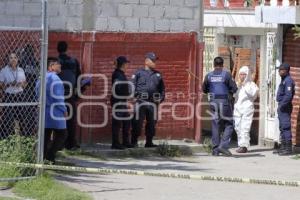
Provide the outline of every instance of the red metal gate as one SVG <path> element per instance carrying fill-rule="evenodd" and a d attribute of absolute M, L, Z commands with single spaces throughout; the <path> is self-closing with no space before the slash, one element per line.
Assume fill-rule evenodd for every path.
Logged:
<path fill-rule="evenodd" d="M 199 98 L 190 98 L 191 94 L 197 92 L 199 95 L 200 85 L 198 80 L 193 77 L 189 76 L 188 69 L 202 79 L 202 60 L 203 44 L 198 44 L 196 33 L 95 33 L 91 32 L 77 33 L 53 32 L 49 34 L 49 55 L 56 56 L 56 45 L 59 40 L 66 40 L 69 44 L 69 54 L 77 57 L 81 64 L 83 73 L 102 74 L 107 76 L 109 84 L 107 90 L 107 94 L 103 99 L 95 100 L 80 100 L 79 105 L 85 102 L 103 103 L 109 105 L 111 82 L 111 74 L 114 69 L 113 62 L 116 57 L 120 55 L 125 55 L 131 60 L 131 66 L 127 74 L 129 79 L 134 71 L 143 66 L 145 53 L 149 51 L 155 52 L 160 58 L 157 68 L 162 74 L 165 81 L 166 91 L 168 95 L 165 102 L 170 103 L 189 102 L 195 105 Z M 194 118 L 186 120 L 173 120 L 171 113 L 163 113 L 162 118 L 158 123 L 157 128 L 157 138 L 164 138 L 176 139 L 185 138 L 195 138 L 198 142 L 200 139 L 200 119 L 196 120 L 195 113 L 183 106 L 177 106 L 175 112 L 177 116 L 188 116 L 190 113 Z M 111 125 L 109 116 L 108 125 L 102 128 L 86 128 L 78 126 L 77 130 L 82 143 L 93 143 L 110 139 L 111 137 Z M 103 122 L 105 111 L 100 107 L 95 105 L 91 106 L 87 105 L 82 107 L 81 121 L 86 124 L 94 123 L 99 124 Z M 102 80 L 93 79 L 93 85 L 84 93 L 87 95 L 100 95 L 104 93 L 106 89 Z"/>

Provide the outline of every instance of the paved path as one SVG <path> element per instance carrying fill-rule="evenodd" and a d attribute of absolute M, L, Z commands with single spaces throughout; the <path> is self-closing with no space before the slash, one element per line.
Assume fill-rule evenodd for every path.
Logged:
<path fill-rule="evenodd" d="M 276 186 L 229 183 L 216 182 L 193 180 L 187 180 L 153 177 L 145 177 L 121 175 L 93 175 L 84 174 L 76 176 L 59 176 L 58 179 L 70 186 L 89 193 L 96 199 L 107 200 L 119 199 L 137 200 L 170 199 L 174 200 L 185 199 L 198 199 L 247 200 L 266 199 L 279 200 L 288 198 L 290 200 L 299 199 L 300 195 L 300 188 Z M 165 172 L 173 172 L 199 174 L 218 176 L 226 176 L 267 179 L 300 180 L 300 160 L 296 160 L 289 157 L 279 157 L 275 155 L 268 149 L 256 147 L 252 147 L 250 154 L 240 155 L 236 155 L 230 158 L 224 157 L 214 157 L 210 156 L 205 153 L 200 153 L 190 158 L 174 159 L 158 158 L 136 159 L 115 159 L 106 161 L 92 160 L 69 159 L 69 161 L 76 163 L 76 165 L 92 167 L 104 167 L 120 169 L 147 170 Z"/>

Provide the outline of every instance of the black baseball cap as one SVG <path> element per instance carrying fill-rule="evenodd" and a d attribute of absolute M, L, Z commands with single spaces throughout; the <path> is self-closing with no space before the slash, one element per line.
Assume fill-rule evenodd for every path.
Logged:
<path fill-rule="evenodd" d="M 130 61 L 124 56 L 120 56 L 116 59 L 117 65 L 121 65 L 120 66 L 126 63 L 130 63 Z"/>
<path fill-rule="evenodd" d="M 290 70 L 290 65 L 287 63 L 283 63 L 278 67 L 275 69 L 289 70 Z"/>
<path fill-rule="evenodd" d="M 147 58 L 153 61 L 154 62 L 158 60 L 159 59 L 154 52 L 148 52 L 145 56 L 145 58 Z"/>

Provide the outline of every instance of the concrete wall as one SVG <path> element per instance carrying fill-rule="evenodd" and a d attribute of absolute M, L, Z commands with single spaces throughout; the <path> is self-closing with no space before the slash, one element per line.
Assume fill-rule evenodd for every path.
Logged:
<path fill-rule="evenodd" d="M 199 24 L 199 0 L 48 0 L 49 4 L 49 24 L 50 30 L 78 31 L 87 30 L 122 32 L 188 32 L 194 30 L 198 30 Z M 11 26 L 34 27 L 39 27 L 41 23 L 41 0 L 0 0 L 0 26 Z"/>

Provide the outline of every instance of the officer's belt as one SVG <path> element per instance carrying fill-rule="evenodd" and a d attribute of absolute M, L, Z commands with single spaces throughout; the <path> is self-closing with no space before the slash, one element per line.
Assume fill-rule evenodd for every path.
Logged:
<path fill-rule="evenodd" d="M 227 95 L 219 95 L 211 94 L 209 95 L 211 99 L 227 99 L 230 97 Z"/>

